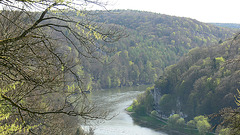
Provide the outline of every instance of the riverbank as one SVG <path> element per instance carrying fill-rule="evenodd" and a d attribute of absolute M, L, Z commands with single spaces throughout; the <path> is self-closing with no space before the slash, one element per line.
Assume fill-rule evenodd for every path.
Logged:
<path fill-rule="evenodd" d="M 167 120 L 165 119 L 158 118 L 150 115 L 144 114 L 146 115 L 139 115 L 133 112 L 131 108 L 132 107 L 130 107 L 126 109 L 127 113 L 131 116 L 134 121 L 134 123 L 143 127 L 151 128 L 152 129 L 159 132 L 164 132 L 169 135 L 199 135 L 199 133 L 197 129 L 191 129 L 187 128 L 179 129 L 170 129 L 167 125 Z M 212 133 L 208 133 L 205 135 L 215 135 Z"/>
<path fill-rule="evenodd" d="M 179 132 L 180 131 L 171 130 L 167 127 L 167 123 L 166 122 L 168 121 L 164 120 L 160 120 L 148 115 L 142 116 L 140 116 L 135 113 L 128 113 L 133 119 L 135 124 L 140 125 L 140 126 L 150 128 L 156 131 L 160 132 L 164 132 L 169 135 L 187 135 L 187 134 Z"/>

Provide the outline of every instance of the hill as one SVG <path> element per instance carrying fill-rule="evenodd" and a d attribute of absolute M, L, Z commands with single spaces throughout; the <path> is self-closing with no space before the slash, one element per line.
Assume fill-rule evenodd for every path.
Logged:
<path fill-rule="evenodd" d="M 151 91 L 154 99 L 151 104 L 152 110 L 157 110 L 161 114 L 168 116 L 172 113 L 176 113 L 180 114 L 188 119 L 191 119 L 199 115 L 206 115 L 218 112 L 220 109 L 227 107 L 237 107 L 233 96 L 237 94 L 237 90 L 240 86 L 239 80 L 240 76 L 240 65 L 239 61 L 240 57 L 239 46 L 239 35 L 232 40 L 229 40 L 221 44 L 219 44 L 209 47 L 195 48 L 189 51 L 189 53 L 180 60 L 177 64 L 167 67 L 161 77 L 155 83 L 155 87 Z M 149 106 L 144 107 L 150 108 Z"/>
<path fill-rule="evenodd" d="M 223 28 L 208 24 L 202 23 L 194 19 L 171 16 L 148 12 L 125 10 L 113 10 L 115 11 L 106 12 L 99 14 L 94 18 L 96 22 L 100 24 L 104 22 L 107 26 L 116 25 L 122 28 L 128 35 L 128 37 L 122 39 L 118 42 L 113 44 L 111 43 L 107 44 L 106 46 L 115 50 L 115 52 L 109 54 L 110 57 L 106 58 L 102 65 L 85 61 L 83 64 L 84 69 L 88 77 L 91 81 L 91 85 L 95 88 L 109 88 L 121 86 L 127 86 L 143 84 L 152 84 L 163 71 L 165 67 L 175 63 L 186 53 L 191 49 L 197 47 L 205 47 L 210 46 L 228 38 L 235 32 L 233 29 Z"/>

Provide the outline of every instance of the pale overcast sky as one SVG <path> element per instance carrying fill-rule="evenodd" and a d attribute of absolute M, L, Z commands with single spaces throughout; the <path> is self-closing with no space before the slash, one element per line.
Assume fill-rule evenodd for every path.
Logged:
<path fill-rule="evenodd" d="M 136 10 L 149 11 L 164 14 L 177 16 L 184 17 L 188 17 L 199 20 L 199 21 L 204 22 L 209 22 L 230 23 L 239 23 L 240 25 L 240 0 L 107 0 L 111 3 L 110 4 L 107 9 L 131 9 Z"/>

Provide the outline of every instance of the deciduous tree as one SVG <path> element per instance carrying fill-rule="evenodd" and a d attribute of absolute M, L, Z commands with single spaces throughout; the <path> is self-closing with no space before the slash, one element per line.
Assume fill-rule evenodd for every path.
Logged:
<path fill-rule="evenodd" d="M 92 4 L 105 7 L 105 3 L 102 3 L 97 0 L 79 0 L 75 1 L 67 0 L 39 0 L 14 0 L 10 1 L 6 0 L 1 0 L 0 5 L 4 9 L 0 11 L 0 132 L 4 134 L 24 133 L 41 134 L 55 134 L 77 132 L 73 128 L 79 120 L 73 117 L 77 116 L 85 120 L 106 119 L 106 112 L 98 110 L 94 105 L 89 102 L 85 93 L 85 77 L 81 68 L 77 68 L 83 58 L 100 60 L 101 57 L 99 52 L 106 51 L 102 41 L 107 42 L 113 42 L 118 40 L 123 34 L 119 29 L 114 26 L 106 26 L 102 24 L 97 24 L 92 22 L 90 16 L 90 12 L 84 9 Z"/>

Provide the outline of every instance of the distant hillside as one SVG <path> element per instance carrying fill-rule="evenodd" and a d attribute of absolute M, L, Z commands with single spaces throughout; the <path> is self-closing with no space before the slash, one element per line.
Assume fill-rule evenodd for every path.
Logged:
<path fill-rule="evenodd" d="M 105 60 L 105 63 L 113 61 L 110 65 L 103 64 L 93 64 L 88 61 L 84 62 L 84 70 L 89 74 L 89 78 L 92 78 L 92 85 L 96 88 L 108 88 L 122 86 L 128 86 L 142 84 L 151 84 L 157 80 L 158 76 L 162 73 L 164 68 L 177 62 L 179 58 L 189 51 L 191 49 L 197 47 L 205 47 L 217 43 L 221 40 L 224 40 L 232 36 L 235 31 L 231 29 L 223 28 L 203 23 L 193 19 L 170 16 L 166 15 L 147 12 L 127 10 L 113 10 L 115 11 L 106 12 L 97 16 L 94 20 L 98 23 L 104 22 L 108 25 L 116 25 L 123 28 L 128 33 L 128 37 L 122 39 L 118 42 L 113 44 L 109 43 L 107 46 L 114 49 L 116 51 L 110 54 L 110 57 Z"/>
<path fill-rule="evenodd" d="M 220 27 L 231 28 L 240 29 L 240 24 L 228 23 L 210 23 L 212 24 Z"/>

